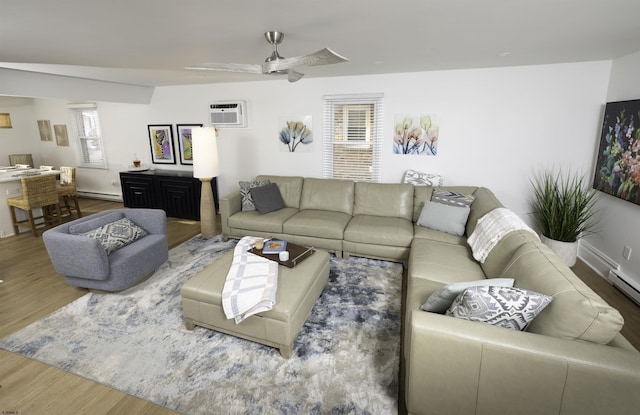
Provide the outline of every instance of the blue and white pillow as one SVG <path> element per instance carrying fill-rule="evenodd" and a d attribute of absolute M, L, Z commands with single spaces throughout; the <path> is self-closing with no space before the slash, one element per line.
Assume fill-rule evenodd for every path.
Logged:
<path fill-rule="evenodd" d="M 483 286 L 477 286 L 467 289 L 456 298 L 446 314 L 457 318 L 486 323 L 514 330 L 524 330 L 531 321 L 552 301 L 552 297 L 526 290 L 513 287 Z"/>
<path fill-rule="evenodd" d="M 120 220 L 106 224 L 94 230 L 81 234 L 81 235 L 96 239 L 97 239 L 106 251 L 108 255 L 117 250 L 147 235 L 146 231 L 127 218 L 122 218 Z"/>

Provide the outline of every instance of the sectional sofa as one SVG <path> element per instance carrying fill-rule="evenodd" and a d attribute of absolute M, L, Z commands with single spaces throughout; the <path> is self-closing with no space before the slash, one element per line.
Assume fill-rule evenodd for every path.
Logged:
<path fill-rule="evenodd" d="M 225 238 L 239 238 L 246 235 L 282 238 L 296 243 L 325 249 L 345 258 L 354 255 L 403 262 L 407 270 L 403 347 L 405 404 L 409 414 L 636 414 L 640 408 L 640 353 L 620 334 L 623 318 L 587 286 L 528 229 L 515 229 L 504 234 L 480 260 L 476 260 L 468 241 L 480 222 L 496 209 L 507 210 L 489 189 L 478 187 L 444 187 L 451 191 L 472 196 L 467 218 L 459 231 L 451 231 L 449 215 L 424 217 L 432 205 L 433 187 L 397 183 L 379 184 L 326 179 L 266 175 L 257 177 L 256 181 L 275 183 L 282 197 L 283 208 L 267 213 L 242 210 L 242 196 L 239 189 L 220 200 L 223 233 Z M 517 290 L 542 294 L 551 301 L 521 332 L 490 324 L 422 310 L 425 301 L 461 284 L 472 285 L 495 278 L 509 279 Z"/>

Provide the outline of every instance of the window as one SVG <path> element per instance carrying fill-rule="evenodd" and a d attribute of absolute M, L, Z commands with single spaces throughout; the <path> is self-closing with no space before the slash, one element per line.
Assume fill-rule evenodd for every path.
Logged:
<path fill-rule="evenodd" d="M 379 182 L 381 174 L 380 170 L 381 158 L 383 108 L 383 94 L 359 94 L 355 95 L 328 95 L 323 97 L 323 178 L 348 179 L 360 181 Z"/>
<path fill-rule="evenodd" d="M 107 169 L 107 165 L 105 156 L 104 145 L 101 133 L 98 113 L 96 104 L 75 104 L 68 107 L 70 122 L 73 134 L 76 138 L 77 154 L 77 162 L 79 167 L 99 168 Z"/>

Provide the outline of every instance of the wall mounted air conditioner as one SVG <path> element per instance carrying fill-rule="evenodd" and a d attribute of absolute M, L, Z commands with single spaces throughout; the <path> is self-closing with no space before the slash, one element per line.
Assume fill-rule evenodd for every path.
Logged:
<path fill-rule="evenodd" d="M 609 279 L 613 284 L 615 286 L 639 305 L 640 305 L 640 284 L 639 284 L 633 280 L 627 275 L 618 270 L 609 270 Z"/>
<path fill-rule="evenodd" d="M 212 125 L 219 128 L 238 128 L 247 127 L 246 101 L 218 101 L 210 104 L 210 120 Z"/>

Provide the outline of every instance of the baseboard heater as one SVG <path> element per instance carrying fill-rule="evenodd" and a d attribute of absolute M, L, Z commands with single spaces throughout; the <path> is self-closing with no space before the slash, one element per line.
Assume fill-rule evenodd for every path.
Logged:
<path fill-rule="evenodd" d="M 630 277 L 619 270 L 609 270 L 609 279 L 613 284 L 616 287 L 640 306 L 640 284 L 632 280 Z"/>
<path fill-rule="evenodd" d="M 122 202 L 123 200 L 121 195 L 105 193 L 83 191 L 77 190 L 78 196 L 91 199 L 107 200 L 112 201 L 118 201 Z"/>

